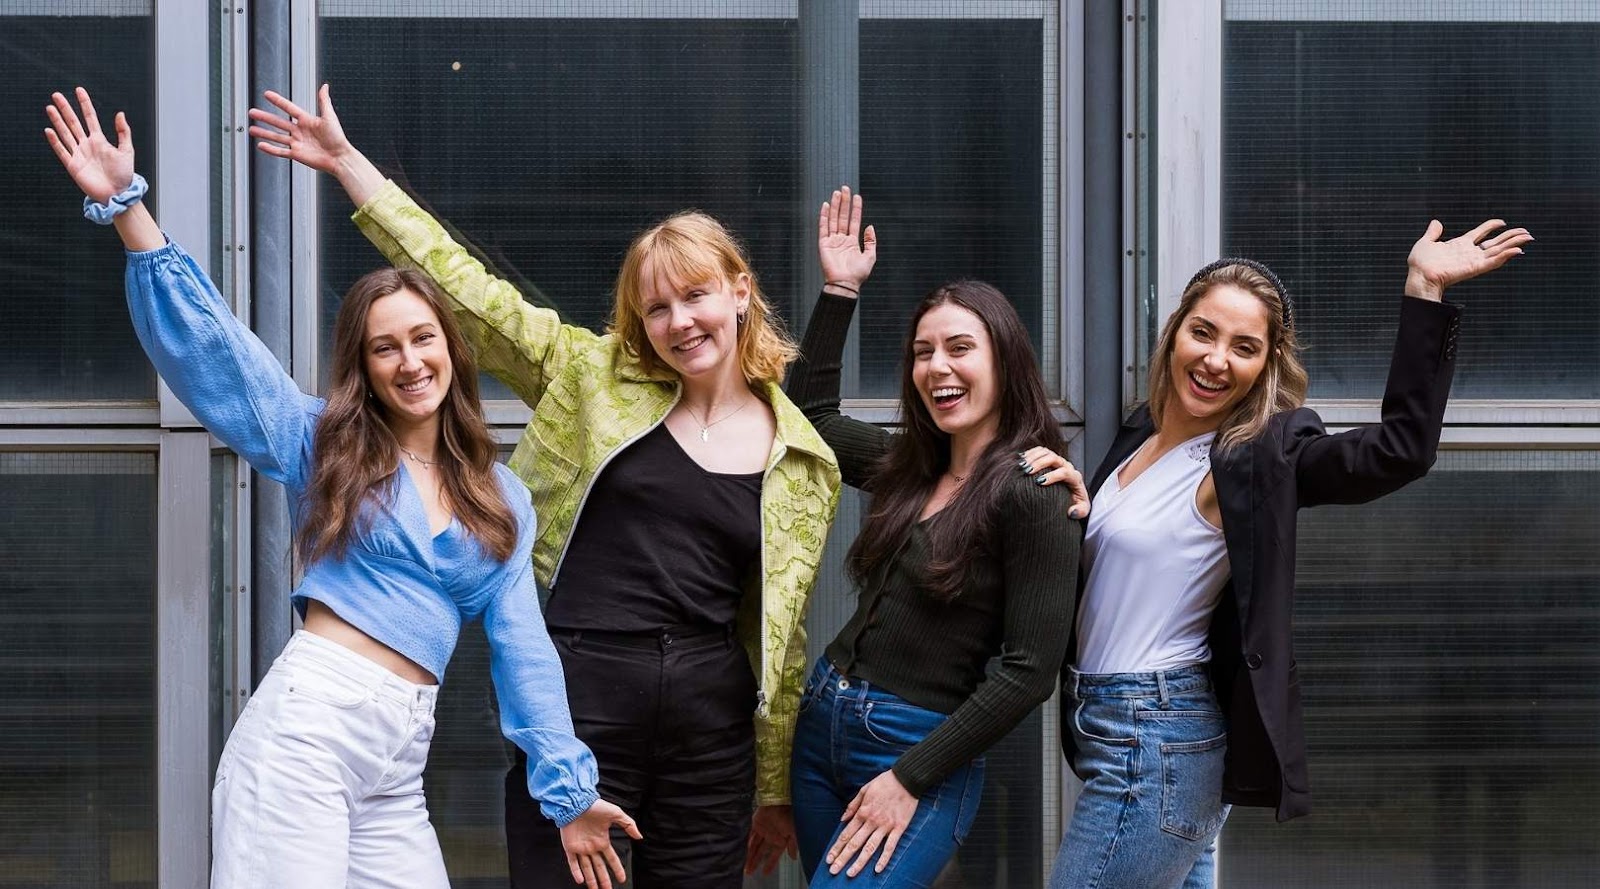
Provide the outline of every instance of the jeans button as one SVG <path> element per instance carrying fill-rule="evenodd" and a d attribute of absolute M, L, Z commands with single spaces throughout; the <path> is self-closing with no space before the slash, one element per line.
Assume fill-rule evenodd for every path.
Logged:
<path fill-rule="evenodd" d="M 662 641 L 664 645 L 671 645 L 673 642 L 673 637 L 669 634 L 663 634 Z"/>
<path fill-rule="evenodd" d="M 1245 662 L 1248 668 L 1252 670 L 1260 669 L 1264 661 L 1262 656 L 1258 653 L 1253 652 L 1247 655 Z"/>
<path fill-rule="evenodd" d="M 841 690 L 848 690 L 850 686 L 847 679 L 841 679 L 837 687 Z"/>

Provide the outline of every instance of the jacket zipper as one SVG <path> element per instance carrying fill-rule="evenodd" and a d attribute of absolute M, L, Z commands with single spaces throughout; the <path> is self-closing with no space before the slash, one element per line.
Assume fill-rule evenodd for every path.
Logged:
<path fill-rule="evenodd" d="M 778 446 L 776 456 L 769 463 L 763 473 L 760 503 L 761 511 L 761 530 L 759 550 L 759 565 L 760 577 L 757 594 L 760 598 L 760 673 L 758 677 L 758 686 L 756 714 L 763 719 L 770 717 L 770 703 L 765 685 L 767 676 L 768 648 L 766 644 L 767 610 L 767 578 L 766 489 L 769 476 L 785 455 L 787 448 L 780 438 L 774 435 Z"/>
<path fill-rule="evenodd" d="M 552 591 L 555 589 L 560 571 L 571 544 L 576 528 L 576 522 L 581 520 L 582 514 L 593 487 L 601 473 L 619 453 L 664 423 L 667 416 L 681 399 L 682 393 L 682 385 L 677 383 L 673 400 L 657 420 L 613 449 L 596 468 L 588 483 L 575 513 L 574 526 L 569 529 L 557 562 L 553 570 L 549 584 Z"/>

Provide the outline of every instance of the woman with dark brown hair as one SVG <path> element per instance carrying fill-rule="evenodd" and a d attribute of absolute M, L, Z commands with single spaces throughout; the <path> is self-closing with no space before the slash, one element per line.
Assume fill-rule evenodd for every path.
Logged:
<path fill-rule="evenodd" d="M 1084 781 L 1051 878 L 1052 889 L 1205 889 L 1215 884 L 1215 842 L 1232 804 L 1271 807 L 1281 821 L 1308 813 L 1310 805 L 1299 683 L 1291 632 L 1297 511 L 1310 505 L 1369 502 L 1423 476 L 1434 461 L 1454 367 L 1459 308 L 1442 300 L 1444 289 L 1497 268 L 1519 254 L 1531 235 L 1493 219 L 1448 242 L 1436 220 L 1412 247 L 1381 423 L 1330 435 L 1315 412 L 1303 406 L 1307 389 L 1289 292 L 1270 268 L 1249 259 L 1221 259 L 1196 272 L 1162 331 L 1150 363 L 1150 400 L 1132 413 L 1093 477 L 1074 648 L 1062 676 L 1062 737 L 1069 764 Z M 1032 450 L 1022 460 L 1029 474 L 1058 469 L 1060 457 Z"/>
<path fill-rule="evenodd" d="M 504 733 L 528 755 L 527 783 L 549 818 L 560 825 L 572 880 L 601 888 L 625 877 L 608 839 L 613 824 L 638 833 L 621 809 L 599 798 L 594 756 L 573 734 L 559 662 L 543 625 L 529 560 L 536 527 L 528 493 L 500 464 L 480 410 L 473 359 L 434 285 L 420 273 L 383 268 L 357 281 L 342 304 L 335 327 L 332 376 L 327 401 L 304 394 L 231 310 L 196 262 L 166 237 L 141 201 L 146 185 L 135 173 L 131 130 L 119 112 L 115 147 L 104 136 L 87 92 L 77 90 L 82 120 L 61 93 L 52 96 L 46 139 L 85 196 L 85 215 L 115 227 L 128 251 L 127 296 L 135 333 L 165 382 L 207 428 L 261 473 L 288 488 L 303 576 L 292 598 L 305 623 L 261 682 L 230 734 L 217 768 L 212 814 L 213 887 L 448 887 L 444 863 L 427 811 L 421 779 L 432 734 L 434 699 L 464 622 L 483 620 Z"/>
<path fill-rule="evenodd" d="M 861 228 L 862 199 L 837 190 L 819 215 L 819 252 L 825 283 L 788 388 L 838 457 L 846 483 L 872 493 L 871 507 L 846 562 L 861 594 L 856 611 L 816 663 L 804 690 L 795 741 L 793 791 L 801 858 L 812 887 L 929 887 L 968 834 L 982 795 L 985 752 L 1051 694 L 1068 639 L 1080 533 L 1066 488 L 1044 488 L 1012 469 L 1023 448 L 1061 444 L 1026 328 L 1005 296 L 983 281 L 956 281 L 934 288 L 911 317 L 904 348 L 898 435 L 840 413 L 840 358 L 858 296 L 876 261 L 876 232 Z"/>

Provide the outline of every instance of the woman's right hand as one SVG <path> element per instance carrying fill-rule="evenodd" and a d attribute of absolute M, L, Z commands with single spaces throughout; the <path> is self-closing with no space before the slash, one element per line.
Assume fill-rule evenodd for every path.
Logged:
<path fill-rule="evenodd" d="M 1018 470 L 1032 476 L 1036 484 L 1046 486 L 1058 483 L 1065 483 L 1071 487 L 1071 503 L 1068 510 L 1069 517 L 1079 520 L 1088 516 L 1090 508 L 1090 500 L 1083 476 L 1070 462 L 1049 448 L 1038 446 L 1021 453 L 1017 465 Z"/>
<path fill-rule="evenodd" d="M 114 119 L 117 143 L 114 147 L 105 137 L 88 92 L 79 86 L 74 92 L 83 113 L 82 122 L 64 95 L 58 92 L 52 94 L 52 104 L 45 109 L 51 126 L 44 131 L 46 139 L 71 178 L 90 199 L 102 204 L 129 187 L 133 180 L 135 155 L 131 131 L 123 112 L 118 112 Z"/>
<path fill-rule="evenodd" d="M 852 197 L 849 186 L 841 186 L 821 208 L 819 216 L 818 251 L 825 285 L 838 285 L 839 290 L 849 290 L 855 293 L 839 292 L 839 295 L 855 297 L 873 269 L 877 258 L 877 241 L 874 226 L 867 226 L 863 235 L 861 228 L 863 201 L 859 195 Z"/>
<path fill-rule="evenodd" d="M 620 827 L 634 840 L 642 840 L 642 835 L 633 819 L 612 803 L 599 799 L 577 818 L 560 829 L 560 837 L 574 884 L 582 884 L 588 889 L 612 889 L 612 874 L 618 884 L 627 881 L 624 868 L 611 843 L 610 830 L 612 826 Z"/>

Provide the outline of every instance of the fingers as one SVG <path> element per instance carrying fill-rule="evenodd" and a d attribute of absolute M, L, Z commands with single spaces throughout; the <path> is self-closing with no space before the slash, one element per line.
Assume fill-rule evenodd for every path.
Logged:
<path fill-rule="evenodd" d="M 272 90 L 267 90 L 264 94 L 265 98 L 292 119 L 315 116 L 310 114 L 291 100 Z"/>
<path fill-rule="evenodd" d="M 1438 241 L 1442 235 L 1444 230 L 1442 223 L 1436 219 L 1430 220 L 1430 222 L 1423 236 L 1419 239 L 1417 243 L 1432 242 Z"/>
<path fill-rule="evenodd" d="M 1034 473 L 1071 465 L 1068 461 L 1052 450 L 1041 446 L 1032 448 L 1019 454 L 1019 462 L 1024 471 Z"/>
<path fill-rule="evenodd" d="M 876 257 L 878 243 L 874 225 L 868 225 L 864 234 L 864 239 L 863 253 L 875 261 Z"/>
<path fill-rule="evenodd" d="M 265 127 L 252 125 L 249 129 L 249 135 L 253 138 L 264 140 L 286 146 L 292 145 L 292 136 Z"/>
<path fill-rule="evenodd" d="M 628 836 L 635 840 L 643 840 L 643 836 L 634 819 L 629 816 L 623 814 L 612 822 L 613 824 L 622 828 Z"/>
<path fill-rule="evenodd" d="M 841 817 L 840 821 L 847 821 L 852 820 L 859 809 L 862 802 L 862 793 L 858 793 L 849 804 Z"/>
<path fill-rule="evenodd" d="M 72 109 L 65 96 L 57 92 L 52 94 L 52 100 L 75 143 L 81 143 L 87 141 L 87 135 L 83 129 L 76 112 Z"/>
<path fill-rule="evenodd" d="M 863 198 L 858 194 L 851 199 L 849 226 L 847 232 L 853 240 L 857 237 L 860 231 L 863 212 Z M 848 193 L 848 187 L 845 192 Z"/>
<path fill-rule="evenodd" d="M 52 129 L 69 154 L 76 154 L 78 150 L 78 141 L 68 126 L 59 109 L 56 105 L 46 106 L 46 114 Z M 61 98 L 58 92 L 52 98 Z"/>
<path fill-rule="evenodd" d="M 1472 243 L 1476 244 L 1494 230 L 1506 226 L 1506 221 L 1499 219 L 1489 219 L 1462 236 Z"/>
<path fill-rule="evenodd" d="M 131 128 L 123 112 L 118 111 L 114 118 L 114 126 L 117 137 L 117 147 L 119 151 L 133 151 Z"/>
<path fill-rule="evenodd" d="M 847 849 L 845 856 L 833 866 L 832 872 L 837 874 L 844 864 L 844 860 L 855 854 L 855 858 L 847 873 L 848 877 L 855 877 L 871 862 L 872 856 L 876 854 L 886 835 L 887 831 L 880 827 L 869 833 L 865 831 L 858 833 L 858 838 L 865 834 L 865 839 L 860 845 L 859 854 Z"/>
<path fill-rule="evenodd" d="M 830 203 L 829 230 L 831 235 L 842 233 L 846 215 L 846 203 L 848 199 L 848 188 L 833 191 Z"/>
<path fill-rule="evenodd" d="M 72 159 L 72 155 L 65 147 L 54 129 L 50 128 L 44 130 L 45 138 L 60 161 L 65 166 L 70 166 Z"/>
<path fill-rule="evenodd" d="M 89 135 L 100 135 L 102 132 L 95 109 L 87 91 L 81 87 L 77 87 L 75 91 L 82 113 L 85 126 Z"/>
<path fill-rule="evenodd" d="M 818 240 L 820 242 L 828 238 L 831 233 L 829 230 L 829 224 L 830 202 L 824 201 L 821 205 L 818 221 Z"/>
<path fill-rule="evenodd" d="M 1506 249 L 1519 247 L 1533 240 L 1532 235 L 1524 228 L 1515 228 L 1506 230 L 1483 242 L 1479 246 L 1487 253 L 1492 254 Z"/>
<path fill-rule="evenodd" d="M 608 844 L 603 852 L 605 867 L 601 871 L 608 887 L 613 876 L 618 884 L 626 881 L 627 877 L 622 863 L 614 848 Z"/>
<path fill-rule="evenodd" d="M 600 876 L 597 875 L 590 856 L 586 854 L 579 857 L 579 866 L 581 870 L 582 882 L 589 889 L 600 889 L 600 878 L 604 873 L 602 869 Z"/>
<path fill-rule="evenodd" d="M 581 884 L 585 882 L 584 875 L 580 867 L 579 861 L 579 857 L 569 851 L 566 856 L 570 874 L 575 884 Z"/>
<path fill-rule="evenodd" d="M 326 82 L 318 89 L 318 102 L 319 114 L 332 122 L 336 123 L 338 119 L 331 102 L 329 86 Z"/>
<path fill-rule="evenodd" d="M 899 838 L 903 835 L 903 830 L 893 830 L 888 836 L 879 859 L 874 868 L 874 873 L 882 873 L 890 861 L 897 846 Z"/>

